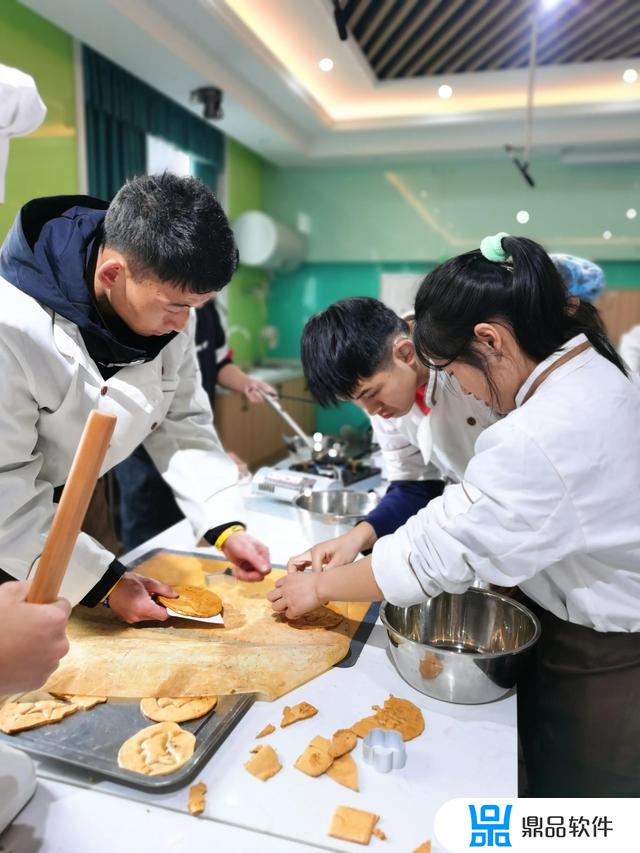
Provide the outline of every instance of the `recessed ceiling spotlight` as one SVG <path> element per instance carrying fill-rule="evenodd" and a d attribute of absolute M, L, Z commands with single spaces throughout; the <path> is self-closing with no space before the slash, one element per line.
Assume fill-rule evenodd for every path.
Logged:
<path fill-rule="evenodd" d="M 517 222 L 521 224 L 525 224 L 529 222 L 530 216 L 529 212 L 525 210 L 521 210 L 517 212 L 516 217 Z"/>
<path fill-rule="evenodd" d="M 441 99 L 449 99 L 453 94 L 453 90 L 451 86 L 447 84 L 442 84 L 438 89 L 438 94 Z"/>
<path fill-rule="evenodd" d="M 612 236 L 612 232 L 609 230 L 605 230 L 602 235 L 605 240 L 610 240 Z"/>
<path fill-rule="evenodd" d="M 541 5 L 544 11 L 550 11 L 556 7 L 563 0 L 541 0 Z"/>
<path fill-rule="evenodd" d="M 622 77 L 624 82 L 630 84 L 636 82 L 638 79 L 638 71 L 634 68 L 627 68 L 623 73 Z"/>
<path fill-rule="evenodd" d="M 626 211 L 626 215 L 625 213 L 627 219 L 632 220 L 636 218 L 637 216 L 637 210 L 634 208 L 630 208 Z"/>
<path fill-rule="evenodd" d="M 332 70 L 334 66 L 334 63 L 332 59 L 328 57 L 325 57 L 320 60 L 318 64 L 320 69 L 325 72 L 328 72 Z"/>

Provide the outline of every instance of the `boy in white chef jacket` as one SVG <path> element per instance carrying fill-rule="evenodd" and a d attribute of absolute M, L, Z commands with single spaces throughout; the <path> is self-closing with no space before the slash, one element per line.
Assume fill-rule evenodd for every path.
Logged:
<path fill-rule="evenodd" d="M 547 253 L 534 241 L 502 234 L 483 240 L 480 249 L 449 260 L 426 276 L 416 298 L 414 339 L 420 360 L 455 377 L 462 387 L 506 416 L 483 432 L 461 483 L 453 485 L 394 533 L 377 541 L 369 558 L 324 572 L 291 572 L 269 596 L 275 609 L 293 618 L 329 600 L 368 600 L 384 598 L 402 607 L 443 592 L 462 593 L 476 578 L 503 586 L 519 586 L 542 623 L 542 636 L 526 674 L 518 685 L 519 728 L 531 794 L 537 796 L 637 796 L 640 792 L 640 550 L 640 447 L 636 439 L 640 413 L 640 384 L 628 376 L 593 306 L 569 296 Z"/>
<path fill-rule="evenodd" d="M 135 178 L 124 185 L 110 204 L 84 196 L 63 196 L 32 200 L 21 209 L 0 253 L 0 579 L 28 578 L 38 559 L 86 419 L 93 408 L 111 412 L 119 418 L 101 474 L 128 456 L 142 441 L 193 528 L 195 541 L 203 535 L 235 564 L 238 576 L 253 581 L 269 570 L 268 550 L 244 531 L 236 498 L 237 467 L 223 451 L 213 426 L 211 408 L 201 386 L 194 343 L 195 311 L 230 281 L 239 260 L 234 238 L 224 213 L 210 190 L 196 179 L 168 174 Z M 130 572 L 101 544 L 83 532 L 77 541 L 61 591 L 72 602 L 93 606 L 104 600 L 127 622 L 166 618 L 166 611 L 151 596 L 174 593 L 168 586 Z"/>
<path fill-rule="evenodd" d="M 308 388 L 322 406 L 336 405 L 341 400 L 350 400 L 365 410 L 369 415 L 375 438 L 381 449 L 386 479 L 391 483 L 379 505 L 347 534 L 319 544 L 290 561 L 295 564 L 333 567 L 351 562 L 358 553 L 370 549 L 379 538 L 393 532 L 434 497 L 442 493 L 444 479 L 458 483 L 473 452 L 475 442 L 480 433 L 497 419 L 497 415 L 483 403 L 461 392 L 455 383 L 417 360 L 409 323 L 380 301 L 369 297 L 356 297 L 338 301 L 310 319 L 305 326 L 301 341 L 301 358 Z"/>

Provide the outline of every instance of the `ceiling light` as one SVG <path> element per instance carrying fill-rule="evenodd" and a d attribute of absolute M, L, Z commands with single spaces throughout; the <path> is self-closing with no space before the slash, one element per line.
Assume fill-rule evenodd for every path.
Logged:
<path fill-rule="evenodd" d="M 525 210 L 521 210 L 517 212 L 516 217 L 517 222 L 521 224 L 525 224 L 529 222 L 530 216 L 529 212 Z"/>
<path fill-rule="evenodd" d="M 610 240 L 612 236 L 612 232 L 609 230 L 605 230 L 602 235 L 605 240 Z"/>
<path fill-rule="evenodd" d="M 541 4 L 544 11 L 550 11 L 558 5 L 563 0 L 541 0 Z"/>
<path fill-rule="evenodd" d="M 332 70 L 334 66 L 333 60 L 329 57 L 325 57 L 320 60 L 318 64 L 320 69 L 325 72 L 328 72 Z"/>
<path fill-rule="evenodd" d="M 630 220 L 636 219 L 637 215 L 637 210 L 634 208 L 629 208 L 626 212 L 626 218 Z"/>
<path fill-rule="evenodd" d="M 630 84 L 636 82 L 638 79 L 638 73 L 636 69 L 632 68 L 627 68 L 623 73 L 622 77 L 624 82 Z"/>
<path fill-rule="evenodd" d="M 453 94 L 453 90 L 451 86 L 447 84 L 442 84 L 438 89 L 438 94 L 440 98 L 445 99 L 450 98 Z"/>

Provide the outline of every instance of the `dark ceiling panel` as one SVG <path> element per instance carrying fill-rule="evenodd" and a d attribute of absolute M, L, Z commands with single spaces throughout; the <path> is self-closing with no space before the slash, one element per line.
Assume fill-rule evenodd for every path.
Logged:
<path fill-rule="evenodd" d="M 543 65 L 590 62 L 640 56 L 640 0 L 559 0 L 554 8 L 544 11 L 535 0 L 348 0 L 341 4 L 350 30 L 378 79 L 384 80 L 525 67 L 529 59 L 532 8 L 539 9 L 537 63 Z"/>

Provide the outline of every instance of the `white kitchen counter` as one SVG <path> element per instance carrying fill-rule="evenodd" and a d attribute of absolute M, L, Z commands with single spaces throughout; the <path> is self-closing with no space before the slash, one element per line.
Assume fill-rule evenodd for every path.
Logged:
<path fill-rule="evenodd" d="M 379 826 L 389 838 L 385 843 L 372 839 L 371 846 L 386 851 L 410 851 L 433 834 L 433 818 L 440 805 L 450 798 L 462 796 L 517 796 L 517 748 L 515 695 L 487 705 L 463 706 L 439 702 L 416 692 L 399 677 L 386 653 L 386 632 L 378 622 L 354 667 L 335 668 L 273 703 L 257 702 L 236 726 L 195 781 L 205 781 L 208 786 L 206 813 L 198 819 L 186 815 L 187 788 L 174 793 L 150 794 L 46 762 L 38 763 L 40 785 L 34 799 L 0 840 L 0 850 L 85 852 L 134 850 L 138 853 L 181 850 L 272 851 L 307 849 L 362 850 L 361 846 L 338 841 L 326 835 L 332 813 L 339 804 L 361 808 L 381 815 Z M 329 735 L 368 714 L 372 704 L 381 704 L 389 693 L 412 700 L 424 710 L 426 733 L 407 743 L 408 759 L 404 769 L 381 775 L 362 762 L 360 742 L 353 753 L 359 769 L 360 794 L 343 787 L 326 777 L 312 779 L 293 768 L 293 763 L 314 734 Z M 248 497 L 248 487 L 244 487 L 249 531 L 269 544 L 275 565 L 308 546 L 292 507 L 263 498 Z M 264 740 L 276 749 L 284 768 L 265 784 L 243 770 L 256 734 L 268 721 L 278 726 L 283 706 L 305 700 L 319 708 L 317 716 L 276 732 Z M 127 556 L 130 562 L 154 547 L 193 550 L 188 525 L 183 521 Z M 33 839 L 44 839 L 44 847 L 36 847 Z"/>

